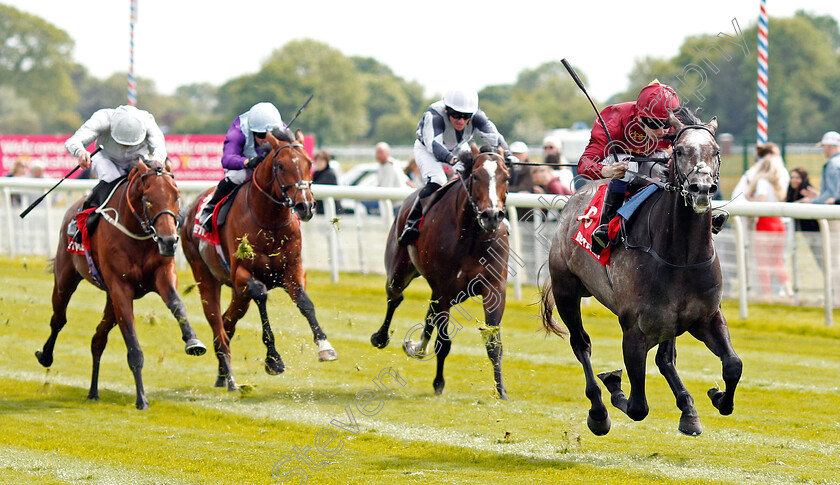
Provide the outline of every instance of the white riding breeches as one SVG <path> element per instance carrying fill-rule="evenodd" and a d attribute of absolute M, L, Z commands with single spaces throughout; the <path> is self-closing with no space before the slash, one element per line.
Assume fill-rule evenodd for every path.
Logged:
<path fill-rule="evenodd" d="M 441 186 L 445 185 L 447 181 L 447 177 L 444 171 L 443 164 L 434 157 L 419 140 L 416 140 L 414 146 L 414 155 L 415 161 L 421 173 L 424 183 L 432 182 Z"/>
<path fill-rule="evenodd" d="M 253 175 L 253 169 L 249 168 L 245 169 L 236 169 L 238 170 L 229 169 L 225 170 L 225 177 L 230 180 L 230 181 L 239 185 L 245 182 L 249 178 Z"/>

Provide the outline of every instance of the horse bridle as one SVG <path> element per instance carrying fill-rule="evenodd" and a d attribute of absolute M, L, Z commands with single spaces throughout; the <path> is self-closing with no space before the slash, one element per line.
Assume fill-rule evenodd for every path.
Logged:
<path fill-rule="evenodd" d="M 465 182 L 462 174 L 457 175 L 459 180 L 466 192 L 468 201 L 472 208 L 475 215 L 475 219 L 477 223 L 483 230 L 488 230 L 484 226 L 480 216 L 481 212 L 471 195 L 472 177 L 472 169 L 469 175 L 470 183 L 469 185 Z M 499 158 L 504 164 L 505 160 L 503 156 L 495 152 L 482 152 L 477 155 L 475 160 L 473 161 L 472 168 L 474 168 L 476 159 L 483 155 L 494 156 Z"/>
<path fill-rule="evenodd" d="M 688 183 L 688 177 L 694 173 L 709 169 L 708 165 L 704 162 L 697 163 L 686 175 L 681 170 L 677 158 L 678 156 L 676 146 L 677 142 L 685 131 L 695 129 L 700 129 L 708 132 L 714 140 L 715 135 L 709 128 L 704 125 L 688 125 L 680 129 L 674 137 L 672 144 L 674 148 L 670 157 L 666 159 L 659 159 L 644 157 L 631 157 L 630 160 L 638 162 L 647 162 L 664 163 L 669 160 L 673 160 L 673 163 L 677 184 L 673 184 L 669 182 L 663 182 L 649 177 L 637 172 L 627 171 L 636 177 L 653 184 L 667 191 L 674 192 L 678 192 L 685 200 L 690 192 L 687 187 Z M 718 163 L 717 171 L 714 172 L 713 181 L 716 187 L 719 187 L 720 171 L 722 162 L 719 149 L 715 156 Z"/>
<path fill-rule="evenodd" d="M 307 190 L 311 192 L 311 181 L 303 180 L 302 174 L 298 173 L 300 180 L 290 184 L 279 184 L 280 176 L 279 171 L 283 169 L 276 160 L 281 150 L 288 148 L 303 148 L 303 145 L 298 143 L 290 143 L 288 144 L 279 146 L 272 150 L 274 162 L 272 169 L 272 182 L 276 181 L 280 192 L 284 200 L 279 200 L 261 187 L 255 178 L 252 178 L 254 184 L 260 192 L 264 194 L 270 201 L 277 205 L 284 207 L 294 208 L 294 197 L 290 197 L 286 191 L 294 186 L 295 190 L 295 197 L 300 190 Z M 299 170 L 297 163 L 295 167 Z"/>
<path fill-rule="evenodd" d="M 126 201 L 132 214 L 140 224 L 144 234 L 143 236 L 138 236 L 117 226 L 123 232 L 135 239 L 140 240 L 153 239 L 156 243 L 159 237 L 154 226 L 158 218 L 164 215 L 170 215 L 174 218 L 176 226 L 176 238 L 179 238 L 181 219 L 179 215 L 168 209 L 164 209 L 160 211 L 152 217 L 149 215 L 148 208 L 150 204 L 147 199 L 144 192 L 141 198 L 143 209 L 143 218 L 139 216 L 129 197 L 131 185 L 137 178 L 139 174 L 135 174 L 129 182 L 126 192 Z M 153 172 L 147 172 L 139 176 L 141 182 L 148 176 L 169 176 L 174 179 L 174 173 L 165 171 L 160 167 L 155 167 Z"/>

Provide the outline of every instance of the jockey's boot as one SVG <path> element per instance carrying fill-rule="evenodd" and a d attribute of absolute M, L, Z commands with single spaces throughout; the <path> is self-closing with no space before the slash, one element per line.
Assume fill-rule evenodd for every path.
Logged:
<path fill-rule="evenodd" d="M 592 245 L 591 250 L 598 256 L 610 243 L 608 233 L 609 222 L 614 218 L 618 210 L 623 204 L 625 197 L 625 193 L 607 189 L 600 218 L 599 225 L 591 235 Z"/>
<path fill-rule="evenodd" d="M 81 211 L 101 206 L 106 200 L 115 187 L 124 179 L 119 178 L 113 181 L 109 182 L 101 180 L 98 182 L 82 205 Z M 99 215 L 95 210 L 88 215 L 86 226 L 87 225 L 88 234 L 93 234 L 99 220 Z M 73 237 L 76 242 L 81 243 L 81 231 L 78 231 L 75 216 L 69 226 L 76 231 Z"/>
<path fill-rule="evenodd" d="M 720 233 L 727 221 L 729 217 L 729 212 L 723 211 L 712 215 L 712 233 L 716 234 Z"/>
<path fill-rule="evenodd" d="M 212 232 L 212 216 L 215 208 L 221 200 L 233 191 L 238 185 L 227 178 L 223 178 L 218 184 L 213 195 L 204 208 L 199 216 L 199 221 L 203 228 L 208 232 Z"/>
<path fill-rule="evenodd" d="M 410 210 L 406 220 L 405 225 L 398 239 L 398 245 L 405 247 L 416 241 L 420 234 L 419 225 L 423 215 L 423 201 L 441 187 L 438 183 L 429 182 L 420 190 Z"/>

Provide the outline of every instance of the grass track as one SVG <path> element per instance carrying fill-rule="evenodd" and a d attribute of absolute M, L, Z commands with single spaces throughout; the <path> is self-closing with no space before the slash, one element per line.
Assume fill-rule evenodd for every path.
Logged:
<path fill-rule="evenodd" d="M 321 322 L 341 357 L 336 363 L 319 364 L 308 327 L 281 289 L 271 292 L 269 313 L 287 370 L 283 376 L 265 375 L 258 314 L 253 308 L 240 323 L 232 344 L 234 373 L 246 392 L 233 393 L 213 388 L 217 362 L 210 354 L 197 358 L 185 355 L 176 324 L 156 294 L 135 302 L 138 335 L 145 354 L 144 380 L 151 408 L 143 413 L 134 409 L 134 387 L 119 332 L 113 332 L 102 361 L 99 402 L 88 402 L 90 340 L 103 308 L 104 294 L 83 282 L 69 307 L 68 323 L 58 340 L 53 367 L 48 372 L 37 364 L 33 354 L 47 338 L 52 284 L 43 260 L 0 259 L 0 386 L 0 483 L 272 483 L 271 469 L 278 460 L 314 444 L 319 431 L 333 429 L 335 454 L 327 459 L 312 448 L 307 453 L 318 471 L 294 458 L 279 469 L 281 474 L 301 466 L 311 483 L 711 483 L 840 483 L 840 390 L 835 371 L 840 367 L 840 330 L 822 326 L 822 309 L 750 306 L 751 319 L 739 322 L 735 305 L 725 307 L 735 348 L 745 363 L 732 417 L 719 416 L 705 395 L 706 389 L 721 382 L 719 360 L 688 335 L 678 339 L 678 369 L 695 399 L 706 432 L 698 438 L 683 437 L 676 429 L 679 417 L 671 392 L 649 357 L 648 399 L 652 412 L 643 422 L 634 422 L 610 407 L 614 427 L 606 437 L 594 437 L 585 425 L 588 403 L 583 393 L 583 374 L 566 341 L 539 334 L 535 290 L 527 288 L 525 302 L 509 301 L 502 329 L 505 377 L 511 401 L 499 402 L 494 396 L 491 371 L 475 320 L 456 336 L 447 364 L 445 395 L 433 396 L 434 363 L 409 360 L 398 347 L 404 333 L 424 316 L 428 289 L 423 280 L 414 282 L 396 316 L 391 346 L 381 351 L 369 345 L 369 336 L 379 326 L 385 308 L 382 276 L 342 275 L 340 284 L 330 284 L 327 274 L 310 272 L 308 288 Z M 593 342 L 593 364 L 598 371 L 621 367 L 620 332 L 614 317 L 597 304 L 584 308 L 586 325 Z M 362 416 L 353 404 L 358 391 L 375 388 L 372 380 L 385 368 L 394 368 L 407 383 L 372 416 Z M 213 341 L 195 291 L 184 296 L 192 325 L 206 345 Z M 353 410 L 359 427 L 355 433 L 329 425 L 333 419 L 348 422 L 346 408 Z M 181 274 L 181 290 L 193 282 L 190 274 Z M 479 305 L 464 306 L 471 315 L 481 315 Z"/>

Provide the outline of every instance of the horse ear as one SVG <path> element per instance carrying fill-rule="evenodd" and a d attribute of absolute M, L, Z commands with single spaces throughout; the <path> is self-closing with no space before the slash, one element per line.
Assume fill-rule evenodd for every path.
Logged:
<path fill-rule="evenodd" d="M 298 128 L 295 132 L 295 141 L 299 143 L 303 144 L 304 140 L 304 136 L 301 130 L 299 129 Z"/>
<path fill-rule="evenodd" d="M 471 142 L 470 145 L 471 150 L 473 155 L 473 157 L 475 157 L 479 154 L 480 150 L 476 143 L 475 142 Z"/>
<path fill-rule="evenodd" d="M 713 134 L 717 132 L 718 126 L 717 118 L 715 115 L 706 126 Z"/>
<path fill-rule="evenodd" d="M 670 126 L 671 126 L 678 132 L 684 128 L 684 124 L 675 116 L 673 112 L 669 112 L 668 122 Z"/>
<path fill-rule="evenodd" d="M 164 164 L 164 170 L 167 172 L 172 172 L 172 165 L 171 160 L 167 157 Z"/>

